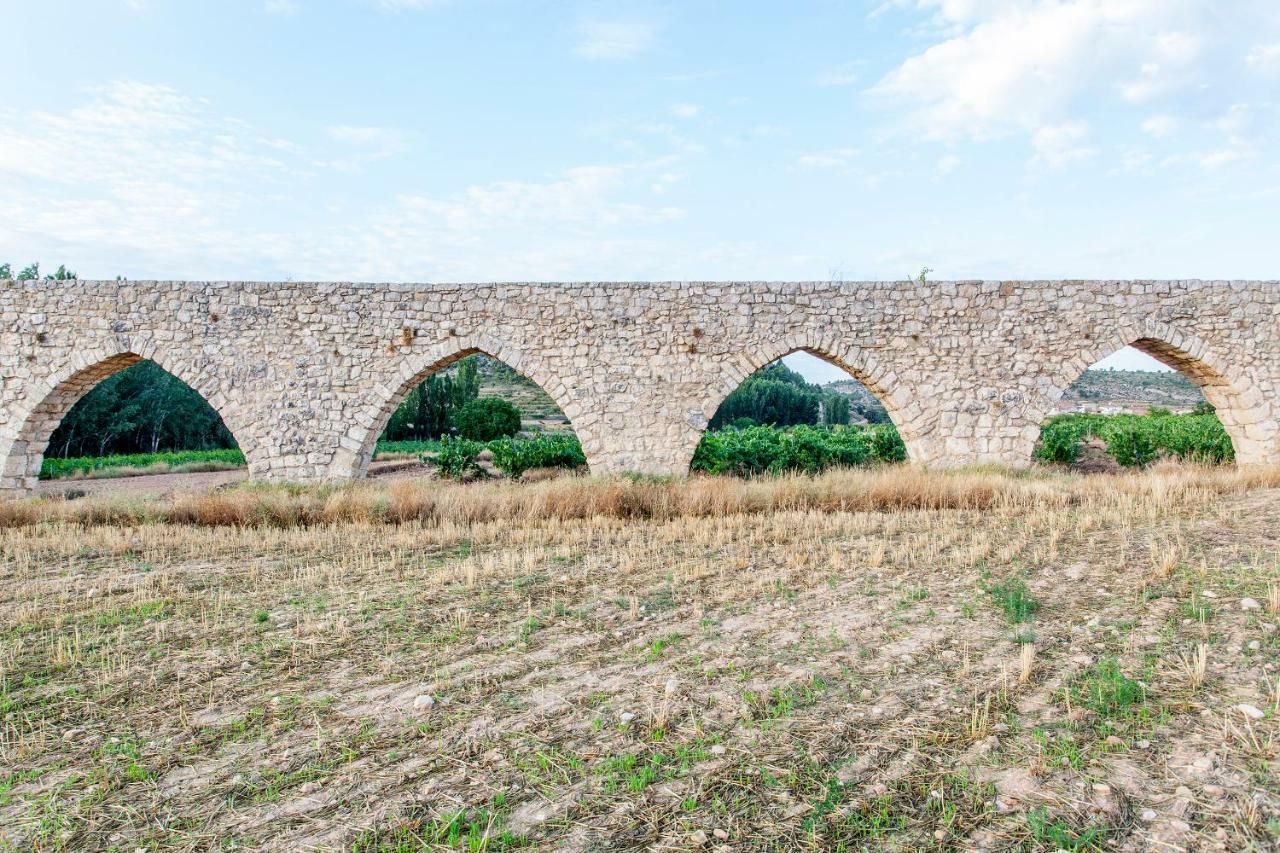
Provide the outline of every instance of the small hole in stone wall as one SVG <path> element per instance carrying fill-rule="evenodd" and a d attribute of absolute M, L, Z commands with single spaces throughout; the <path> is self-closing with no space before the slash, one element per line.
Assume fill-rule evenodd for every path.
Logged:
<path fill-rule="evenodd" d="M 914 342 L 919 342 L 920 338 L 920 334 L 912 334 L 911 337 Z"/>
<path fill-rule="evenodd" d="M 35 334 L 35 339 L 37 343 L 42 343 L 46 342 L 47 338 L 46 334 L 43 332 L 39 332 Z"/>
<path fill-rule="evenodd" d="M 451 329 L 448 329 L 448 335 L 452 337 L 453 336 L 457 336 L 457 330 L 453 328 L 449 328 Z"/>
<path fill-rule="evenodd" d="M 701 338 L 704 334 L 702 329 L 696 326 L 692 331 L 693 336 L 696 338 Z"/>
<path fill-rule="evenodd" d="M 219 314 L 211 312 L 209 315 L 209 321 L 213 323 L 219 322 L 220 318 Z"/>
<path fill-rule="evenodd" d="M 691 343 L 687 345 L 686 350 L 687 353 L 692 354 L 697 352 L 697 348 L 696 345 Z"/>
<path fill-rule="evenodd" d="M 404 346 L 410 346 L 412 343 L 416 332 L 411 328 L 406 326 L 401 329 L 401 338 Z"/>

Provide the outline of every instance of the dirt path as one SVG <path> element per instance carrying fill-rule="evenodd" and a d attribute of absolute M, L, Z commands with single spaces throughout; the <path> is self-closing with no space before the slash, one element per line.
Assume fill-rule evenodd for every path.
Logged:
<path fill-rule="evenodd" d="M 64 479 L 41 481 L 37 484 L 36 495 L 65 495 L 77 497 L 92 495 L 115 494 L 153 498 L 207 492 L 245 481 L 248 477 L 245 469 L 224 471 L 172 473 L 98 479 Z M 371 463 L 368 476 L 375 478 L 431 477 L 432 469 L 414 460 L 390 460 Z"/>

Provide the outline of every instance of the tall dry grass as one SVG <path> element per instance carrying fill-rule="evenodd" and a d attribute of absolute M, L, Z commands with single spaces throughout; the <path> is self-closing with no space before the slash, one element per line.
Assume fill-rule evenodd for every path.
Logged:
<path fill-rule="evenodd" d="M 1202 505 L 1226 494 L 1280 486 L 1280 468 L 1199 467 L 1173 464 L 1124 475 L 1076 475 L 1044 471 L 1016 472 L 991 469 L 934 471 L 907 466 L 840 470 L 815 476 L 793 475 L 755 479 L 696 477 L 685 478 L 569 477 L 527 484 L 504 481 L 452 484 L 426 480 L 368 481 L 307 486 L 254 483 L 209 493 L 162 499 L 104 495 L 73 500 L 48 496 L 0 503 L 0 529 L 54 522 L 122 526 L 163 523 L 184 525 L 292 528 L 346 522 L 381 523 L 462 523 L 583 519 L 596 517 L 661 520 L 684 517 L 717 517 L 793 511 L 848 512 L 899 512 L 921 510 L 1027 511 L 1086 505 L 1156 513 L 1182 506 Z"/>

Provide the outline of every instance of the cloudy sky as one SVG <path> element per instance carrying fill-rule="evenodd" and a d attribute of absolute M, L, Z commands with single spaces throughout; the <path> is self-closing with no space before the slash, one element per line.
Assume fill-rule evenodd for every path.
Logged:
<path fill-rule="evenodd" d="M 7 55 L 0 79 L 0 261 L 66 263 L 85 276 L 354 280 L 771 279 L 900 279 L 929 266 L 932 278 L 1133 277 L 1274 278 L 1280 274 L 1280 4 L 1272 0 L 906 0 L 676 3 L 467 0 L 0 0 Z"/>

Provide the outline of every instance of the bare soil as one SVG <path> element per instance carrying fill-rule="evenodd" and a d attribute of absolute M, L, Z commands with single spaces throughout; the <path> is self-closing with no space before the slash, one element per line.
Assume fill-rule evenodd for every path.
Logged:
<path fill-rule="evenodd" d="M 0 530 L 0 842 L 15 849 L 680 850 L 983 849 L 1274 850 L 1280 835 L 1280 634 L 1280 489 L 1172 496 L 1156 478 L 1147 493 L 1101 501 L 1086 490 L 1059 506 L 885 513 L 792 511 L 654 520 L 612 518 L 395 524 L 354 522 L 296 529 L 42 523 Z"/>

